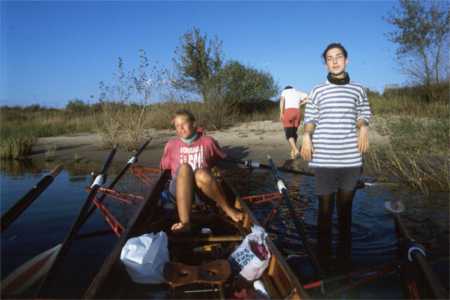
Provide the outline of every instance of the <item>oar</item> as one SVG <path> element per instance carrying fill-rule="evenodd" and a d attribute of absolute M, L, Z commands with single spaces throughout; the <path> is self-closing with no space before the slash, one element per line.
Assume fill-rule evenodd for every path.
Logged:
<path fill-rule="evenodd" d="M 302 239 L 303 245 L 308 255 L 320 278 L 323 278 L 323 272 L 321 267 L 308 241 L 304 223 L 301 218 L 297 218 L 294 208 L 289 197 L 287 188 L 283 181 L 280 177 L 278 173 L 272 158 L 268 154 L 268 159 L 274 179 L 276 182 L 279 192 L 283 195 L 283 199 L 290 213 L 293 222 L 296 229 L 299 234 L 301 239 Z"/>
<path fill-rule="evenodd" d="M 385 207 L 392 215 L 396 224 L 397 229 L 401 236 L 407 240 L 409 244 L 407 251 L 407 257 L 409 262 L 414 262 L 423 275 L 425 280 L 433 295 L 437 299 L 448 299 L 449 295 L 446 291 L 439 279 L 426 259 L 425 247 L 413 239 L 400 217 L 399 213 L 403 212 L 405 208 L 400 200 L 393 200 L 385 203 Z"/>
<path fill-rule="evenodd" d="M 229 160 L 228 158 L 223 161 L 233 163 L 240 164 L 248 168 L 258 168 L 271 170 L 273 168 L 269 165 L 263 164 L 257 161 L 251 160 L 238 160 L 230 158 Z M 287 168 L 283 167 L 276 167 L 277 170 L 283 172 L 291 173 L 296 174 L 307 176 L 314 176 L 314 174 L 310 172 L 301 171 Z"/>
<path fill-rule="evenodd" d="M 94 181 L 91 186 L 91 190 L 86 199 L 75 222 L 73 224 L 61 247 L 55 260 L 49 271 L 45 277 L 38 291 L 38 296 L 44 296 L 43 293 L 50 292 L 45 289 L 48 289 L 56 273 L 57 268 L 60 264 L 62 259 L 66 254 L 72 243 L 73 239 L 83 223 L 81 222 L 84 216 L 87 212 L 90 206 L 92 200 L 95 196 L 99 187 L 104 184 L 105 179 L 108 170 L 111 164 L 117 150 L 117 146 L 114 146 L 109 155 L 100 173 L 96 177 Z"/>
<path fill-rule="evenodd" d="M 128 161 L 121 171 L 110 184 L 109 183 L 108 189 L 112 189 L 123 176 L 127 171 L 130 167 L 132 165 L 137 162 L 140 155 L 145 149 L 150 142 L 151 142 L 152 138 L 150 138 L 144 143 Z M 96 206 L 92 204 L 86 215 L 81 218 L 81 224 L 84 224 L 86 220 L 90 217 L 95 210 Z M 103 201 L 106 196 L 106 194 L 102 194 L 98 200 L 99 204 Z"/>
<path fill-rule="evenodd" d="M 47 175 L 45 176 L 34 186 L 21 198 L 7 211 L 1 216 L 0 232 L 2 232 L 8 228 L 40 195 L 53 181 L 55 177 L 59 174 L 62 169 L 62 165 L 58 165 Z"/>
<path fill-rule="evenodd" d="M 254 160 L 246 160 L 228 159 L 228 158 L 223 161 L 238 164 L 240 164 L 247 168 L 254 169 L 258 168 L 271 170 L 272 167 L 270 165 L 266 165 Z M 364 179 L 359 179 L 356 185 L 356 189 L 361 189 L 367 187 L 389 184 L 395 184 L 397 183 L 381 182 L 369 182 L 362 180 Z M 310 172 L 301 171 L 293 169 L 282 167 L 276 167 L 276 170 L 281 172 L 288 173 L 296 174 L 306 176 L 315 176 L 315 174 Z"/>
<path fill-rule="evenodd" d="M 1 283 L 1 295 L 6 299 L 11 297 L 20 295 L 36 283 L 47 273 L 58 253 L 61 246 L 61 244 L 59 244 L 47 250 L 32 258 L 9 274 Z"/>

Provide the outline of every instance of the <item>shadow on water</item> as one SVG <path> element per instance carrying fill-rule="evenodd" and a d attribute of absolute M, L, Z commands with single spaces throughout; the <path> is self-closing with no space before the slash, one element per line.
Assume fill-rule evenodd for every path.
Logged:
<path fill-rule="evenodd" d="M 79 213 L 87 195 L 86 189 L 92 182 L 91 171 L 98 171 L 101 165 L 89 162 L 73 162 L 64 165 L 64 169 L 49 186 L 7 230 L 1 234 L 1 253 L 2 258 L 1 273 L 2 279 L 23 263 L 62 242 Z M 73 274 L 61 274 L 62 279 L 65 283 L 63 289 L 74 298 L 78 297 L 75 291 L 80 291 L 80 286 L 86 286 L 117 239 L 111 232 L 107 230 L 107 234 L 80 241 L 75 241 L 64 264 L 68 269 L 83 272 L 84 276 L 79 276 L 81 281 L 77 281 L 72 278 Z M 1 163 L 0 174 L 0 188 L 1 210 L 2 214 L 9 208 L 40 180 L 45 175 L 56 166 L 57 162 L 37 161 L 5 161 Z M 81 229 L 81 234 L 110 229 L 103 218 L 97 210 Z M 131 205 L 125 209 L 118 204 L 106 197 L 104 203 L 113 211 L 120 211 L 117 217 L 121 223 L 125 224 L 135 206 Z M 134 187 L 131 179 L 126 176 L 119 187 L 125 190 L 135 191 L 144 194 L 144 187 Z M 109 182 L 115 175 L 120 166 L 113 166 L 109 178 Z"/>
<path fill-rule="evenodd" d="M 415 238 L 426 246 L 431 261 L 435 259 L 445 259 L 442 263 L 433 265 L 447 290 L 448 288 L 448 201 L 444 195 L 438 195 L 442 201 L 429 201 L 420 194 L 402 187 L 401 191 L 392 191 L 392 187 L 379 185 L 360 189 L 356 193 L 353 202 L 352 235 L 352 253 L 353 269 L 365 269 L 392 263 L 398 260 L 398 242 L 396 234 L 396 229 L 392 216 L 384 209 L 384 202 L 400 198 L 408 208 L 407 212 L 401 217 L 408 218 L 417 218 L 422 215 L 420 222 L 407 224 L 412 228 L 417 230 L 411 230 Z M 308 234 L 308 238 L 315 248 L 317 236 L 317 216 L 318 202 L 314 189 L 315 181 L 314 177 L 303 176 L 281 172 L 289 190 L 299 191 L 291 197 L 298 216 L 303 218 Z M 272 229 L 279 235 L 276 241 L 284 253 L 297 253 L 304 255 L 303 248 L 294 227 L 286 207 L 282 205 L 277 218 L 273 223 Z M 398 274 L 392 274 L 358 290 L 358 295 L 364 298 L 402 298 L 401 280 Z M 249 190 L 249 194 L 258 194 L 276 191 L 275 183 L 270 173 L 260 170 L 253 170 Z M 336 245 L 338 234 L 338 222 L 335 207 L 333 218 L 333 248 L 335 256 Z M 306 171 L 310 171 L 298 162 L 286 161 L 283 167 Z M 260 210 L 257 214 L 261 221 L 267 216 L 268 210 Z M 428 231 L 435 229 L 434 233 L 420 233 L 420 231 Z M 431 224 L 433 219 L 441 226 Z M 280 234 L 284 239 L 280 244 Z M 423 214 L 429 215 L 424 219 Z M 429 207 L 433 203 L 433 210 Z M 425 225 L 425 219 L 429 224 Z"/>
<path fill-rule="evenodd" d="M 1 274 L 3 278 L 17 267 L 29 259 L 61 242 L 78 214 L 87 194 L 85 189 L 92 181 L 90 173 L 101 168 L 100 164 L 87 161 L 75 161 L 66 165 L 62 172 L 41 196 L 1 237 L 2 265 Z M 403 197 L 404 202 L 413 210 L 417 210 L 414 218 L 420 218 L 422 226 L 426 220 L 422 215 L 427 206 L 419 205 L 410 199 L 420 196 L 405 191 L 393 193 L 388 187 L 379 186 L 357 190 L 353 205 L 352 250 L 354 268 L 369 267 L 394 261 L 397 253 L 397 242 L 393 220 L 384 208 L 384 203 L 394 197 Z M 1 163 L 0 174 L 1 213 L 6 210 L 52 168 L 56 166 L 57 162 L 39 161 L 9 161 Z M 314 177 L 309 177 L 285 173 L 281 173 L 289 188 L 295 190 L 292 200 L 302 211 L 301 215 L 307 227 L 309 238 L 315 245 L 317 233 L 317 208 L 318 204 L 314 191 Z M 117 239 L 111 234 L 76 244 L 71 253 L 72 258 L 68 263 L 71 269 L 93 275 L 102 260 Z M 254 170 L 245 185 L 241 177 L 237 178 L 242 194 L 258 194 L 277 191 L 271 174 L 264 170 Z M 371 290 L 360 291 L 360 296 L 367 297 L 384 298 L 382 290 L 392 297 L 401 297 L 396 288 L 400 287 L 400 279 L 392 276 L 371 285 Z M 438 256 L 448 255 L 448 202 L 434 203 L 434 210 L 442 213 L 443 229 L 447 223 L 447 229 L 443 237 L 431 234 L 434 241 L 438 240 L 442 249 L 436 252 Z M 286 208 L 282 206 L 274 226 L 285 231 L 289 241 L 296 240 L 298 246 L 299 242 Z M 96 213 L 83 228 L 83 232 L 108 229 L 101 215 Z M 244 159 L 249 153 L 247 147 L 228 147 L 226 151 L 234 159 Z M 122 181 L 126 192 L 144 193 L 143 188 L 132 185 L 132 179 L 127 178 Z M 110 207 L 122 220 L 127 218 L 126 207 L 115 204 Z M 66 287 L 73 297 L 78 286 L 85 286 L 88 282 L 78 283 Z M 337 218 L 334 214 L 333 223 L 334 241 L 337 236 Z M 111 174 L 116 173 L 122 166 L 113 166 Z M 291 167 L 298 162 L 287 161 L 287 166 Z M 431 213 L 427 223 L 434 223 Z M 71 282 L 70 274 L 66 274 L 67 282 Z M 262 209 L 256 214 L 265 214 Z M 83 280 L 88 281 L 89 276 L 85 276 Z"/>

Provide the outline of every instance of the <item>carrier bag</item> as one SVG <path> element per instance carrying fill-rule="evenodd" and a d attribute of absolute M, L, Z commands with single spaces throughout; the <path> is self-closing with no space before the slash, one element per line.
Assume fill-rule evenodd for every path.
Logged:
<path fill-rule="evenodd" d="M 233 269 L 238 271 L 240 275 L 249 281 L 254 281 L 261 277 L 266 268 L 268 267 L 271 255 L 266 240 L 267 234 L 261 226 L 253 225 L 251 233 L 247 235 L 240 245 L 234 250 L 229 259 L 231 265 Z"/>
<path fill-rule="evenodd" d="M 122 249 L 120 257 L 121 260 L 124 264 L 128 273 L 133 281 L 137 283 L 151 283 L 155 284 L 164 282 L 163 272 L 164 266 L 169 260 L 168 245 L 167 235 L 162 230 L 161 232 L 155 233 L 145 234 L 128 240 Z"/>

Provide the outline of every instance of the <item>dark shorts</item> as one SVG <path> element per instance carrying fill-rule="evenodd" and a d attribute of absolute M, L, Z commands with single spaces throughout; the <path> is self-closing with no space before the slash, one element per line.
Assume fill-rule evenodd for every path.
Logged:
<path fill-rule="evenodd" d="M 326 195 L 333 194 L 339 190 L 346 191 L 353 191 L 356 186 L 361 174 L 361 167 L 352 167 L 350 168 L 315 168 L 316 194 L 321 196 Z"/>
<path fill-rule="evenodd" d="M 289 140 L 289 138 L 294 138 L 295 142 L 296 141 L 298 137 L 297 132 L 297 128 L 295 127 L 290 127 L 286 128 L 286 127 L 284 128 L 286 139 Z"/>
<path fill-rule="evenodd" d="M 176 203 L 176 177 L 175 177 L 170 180 L 168 190 L 172 202 Z M 202 204 L 203 202 L 201 198 L 201 197 L 195 187 L 194 189 L 194 196 L 193 203 L 198 204 Z"/>

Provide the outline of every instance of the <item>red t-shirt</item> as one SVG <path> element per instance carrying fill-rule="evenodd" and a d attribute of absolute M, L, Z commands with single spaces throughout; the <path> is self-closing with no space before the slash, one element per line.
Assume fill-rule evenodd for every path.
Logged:
<path fill-rule="evenodd" d="M 179 138 L 169 140 L 166 145 L 161 159 L 160 166 L 161 169 L 166 170 L 170 169 L 173 178 L 175 176 L 178 168 L 183 163 L 188 163 L 194 171 L 200 168 L 210 168 L 213 166 L 217 159 L 222 159 L 226 156 L 216 141 L 212 137 L 206 136 L 201 136 L 189 145 L 185 143 Z"/>

